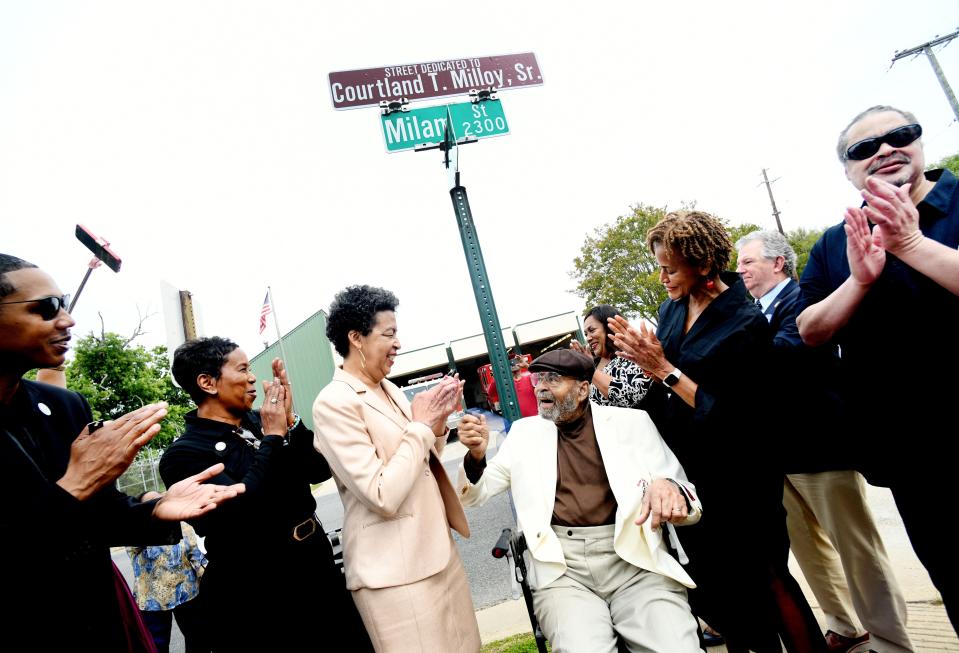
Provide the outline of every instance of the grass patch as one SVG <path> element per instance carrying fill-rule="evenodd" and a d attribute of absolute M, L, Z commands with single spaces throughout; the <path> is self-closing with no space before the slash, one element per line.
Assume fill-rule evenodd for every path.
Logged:
<path fill-rule="evenodd" d="M 537 649 L 535 639 L 531 632 L 517 635 L 504 639 L 489 643 L 481 649 L 481 653 L 537 653 Z M 548 644 L 547 645 L 547 650 L 551 650 Z"/>

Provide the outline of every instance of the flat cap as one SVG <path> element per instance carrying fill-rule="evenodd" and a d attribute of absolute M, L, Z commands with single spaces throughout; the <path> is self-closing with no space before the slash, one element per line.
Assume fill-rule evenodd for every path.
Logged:
<path fill-rule="evenodd" d="M 594 372 L 595 367 L 591 358 L 585 355 L 569 349 L 558 349 L 547 352 L 535 359 L 529 366 L 530 372 L 554 372 L 563 376 L 567 376 L 586 381 L 591 380 Z"/>

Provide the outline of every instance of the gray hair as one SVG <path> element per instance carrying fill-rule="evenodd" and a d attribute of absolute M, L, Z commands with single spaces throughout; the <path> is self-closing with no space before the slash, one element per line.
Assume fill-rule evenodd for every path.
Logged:
<path fill-rule="evenodd" d="M 854 125 L 867 116 L 875 113 L 892 112 L 898 113 L 910 124 L 918 124 L 918 121 L 914 114 L 888 105 L 875 105 L 863 111 L 853 118 L 845 128 L 841 132 L 838 139 L 837 148 L 837 154 L 840 161 L 844 166 L 847 161 L 846 152 L 848 148 L 847 133 Z"/>
<path fill-rule="evenodd" d="M 748 243 L 758 239 L 762 244 L 761 254 L 765 259 L 774 260 L 780 256 L 784 258 L 783 272 L 790 278 L 795 278 L 797 257 L 795 252 L 785 237 L 777 231 L 771 230 L 762 230 L 749 233 L 738 240 L 735 246 L 738 252 Z"/>

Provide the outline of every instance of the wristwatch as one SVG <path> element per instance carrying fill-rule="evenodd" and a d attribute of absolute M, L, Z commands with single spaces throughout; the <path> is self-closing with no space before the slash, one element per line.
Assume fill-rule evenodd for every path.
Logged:
<path fill-rule="evenodd" d="M 677 384 L 682 376 L 682 372 L 678 368 L 674 368 L 673 371 L 668 374 L 663 378 L 663 382 L 667 387 L 672 388 L 676 384 Z"/>

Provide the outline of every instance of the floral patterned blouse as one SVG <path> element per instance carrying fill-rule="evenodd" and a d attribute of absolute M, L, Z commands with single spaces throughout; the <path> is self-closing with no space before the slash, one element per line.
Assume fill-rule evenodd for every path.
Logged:
<path fill-rule="evenodd" d="M 131 560 L 135 579 L 133 590 L 140 610 L 151 611 L 171 610 L 197 596 L 199 579 L 206 561 L 205 556 L 199 548 L 195 533 L 187 523 L 181 523 L 183 538 L 180 542 L 174 545 L 135 547 L 126 547 Z"/>
<path fill-rule="evenodd" d="M 645 375 L 640 367 L 631 361 L 618 357 L 614 357 L 602 370 L 611 377 L 607 397 L 603 395 L 595 385 L 591 385 L 590 396 L 591 401 L 600 405 L 634 408 L 646 394 L 652 382 L 651 378 Z"/>

